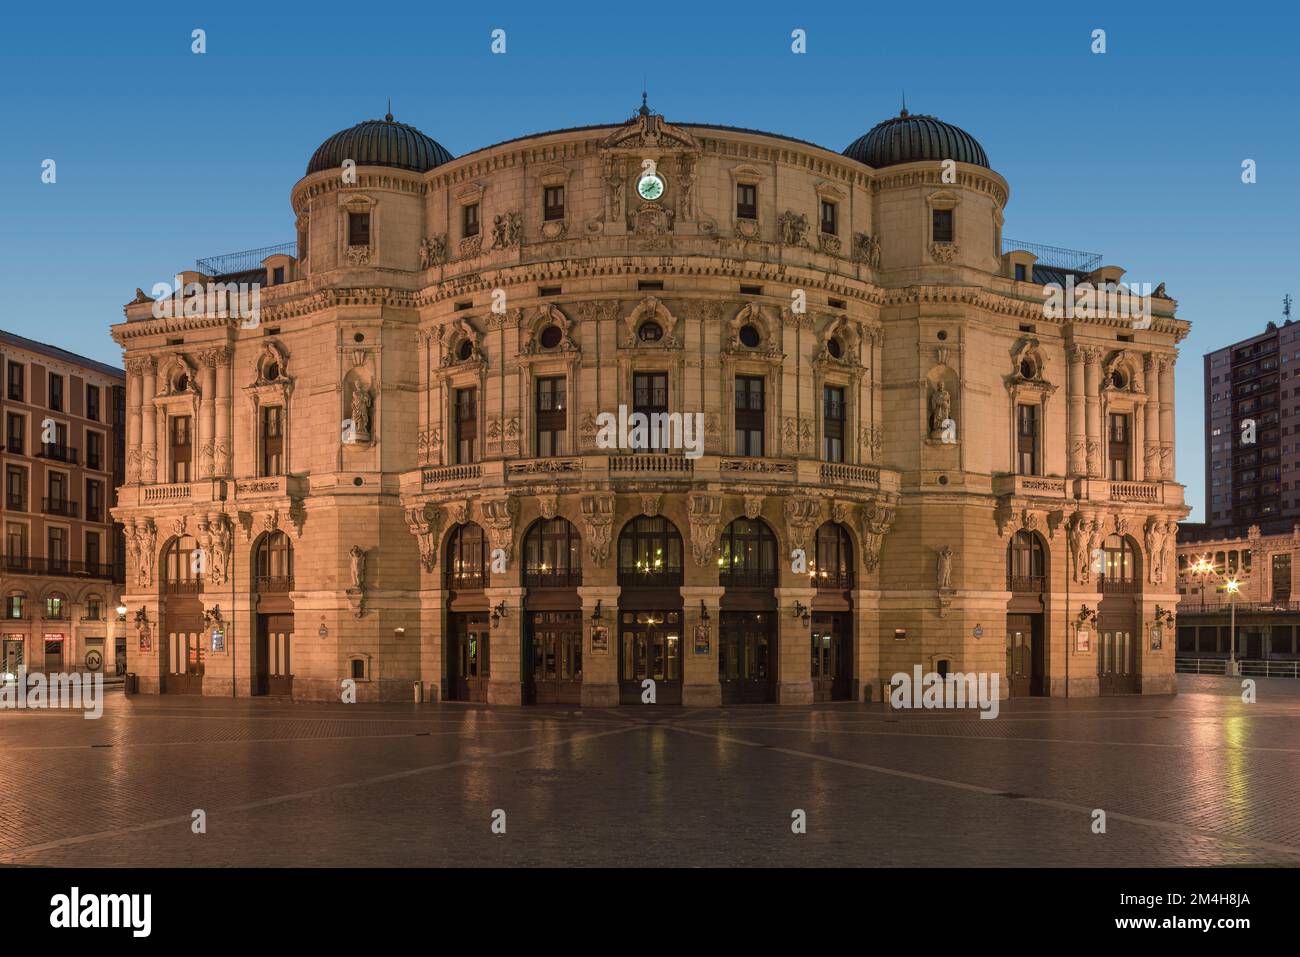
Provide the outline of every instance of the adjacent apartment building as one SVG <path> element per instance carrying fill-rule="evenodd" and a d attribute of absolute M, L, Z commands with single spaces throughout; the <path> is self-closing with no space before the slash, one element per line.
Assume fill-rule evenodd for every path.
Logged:
<path fill-rule="evenodd" d="M 0 631 L 0 671 L 9 676 L 23 665 L 31 672 L 102 671 L 110 675 L 126 670 L 125 647 L 119 640 L 124 631 L 117 612 L 124 579 L 124 537 L 110 512 L 124 476 L 125 374 L 122 370 L 58 348 L 0 330 L 0 360 L 4 382 L 0 412 L 4 422 L 3 465 L 3 558 L 0 562 L 0 592 L 4 600 Z"/>

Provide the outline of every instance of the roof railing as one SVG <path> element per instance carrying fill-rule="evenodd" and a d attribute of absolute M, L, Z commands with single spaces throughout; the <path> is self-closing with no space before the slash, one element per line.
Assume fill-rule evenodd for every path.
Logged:
<path fill-rule="evenodd" d="M 1025 242 L 1004 237 L 1002 241 L 1002 251 L 1004 255 L 1012 251 L 1021 250 L 1032 253 L 1036 256 L 1039 264 L 1049 267 L 1069 270 L 1082 273 L 1089 273 L 1102 264 L 1102 254 L 1040 244 Z"/>
<path fill-rule="evenodd" d="M 272 255 L 281 254 L 296 256 L 296 241 L 277 245 L 253 249 L 196 260 L 196 270 L 207 276 L 220 276 L 252 270 L 260 266 L 263 260 Z"/>

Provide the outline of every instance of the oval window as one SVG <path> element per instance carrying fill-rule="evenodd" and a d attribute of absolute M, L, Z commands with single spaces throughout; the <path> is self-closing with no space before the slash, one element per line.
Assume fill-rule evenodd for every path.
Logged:
<path fill-rule="evenodd" d="M 638 334 L 639 339 L 644 342 L 652 342 L 659 341 L 662 337 L 662 329 L 659 324 L 652 322 L 646 322 L 639 327 Z"/>
<path fill-rule="evenodd" d="M 177 380 L 176 387 L 176 391 L 185 391 L 188 389 L 190 380 L 188 374 L 181 374 Z"/>
<path fill-rule="evenodd" d="M 740 329 L 739 338 L 742 344 L 748 348 L 755 348 L 761 343 L 761 337 L 756 327 L 751 324 L 747 324 Z"/>
<path fill-rule="evenodd" d="M 463 361 L 469 359 L 473 353 L 473 343 L 467 339 L 460 344 L 458 351 L 459 359 Z"/>
<path fill-rule="evenodd" d="M 827 348 L 829 355 L 833 358 L 838 359 L 842 358 L 843 350 L 841 343 L 837 338 L 831 338 L 827 343 Z"/>
<path fill-rule="evenodd" d="M 1032 359 L 1026 358 L 1021 361 L 1020 366 L 1020 373 L 1023 379 L 1032 379 L 1036 378 L 1037 372 L 1036 366 Z"/>
<path fill-rule="evenodd" d="M 268 381 L 276 381 L 279 376 L 279 368 L 278 363 L 272 362 L 267 365 L 265 372 L 265 379 Z"/>
<path fill-rule="evenodd" d="M 1111 381 L 1113 388 L 1123 390 L 1126 386 L 1127 381 L 1123 372 L 1117 369 L 1112 372 Z"/>
<path fill-rule="evenodd" d="M 542 347 L 548 349 L 554 348 L 560 344 L 562 336 L 561 330 L 555 325 L 549 325 L 542 330 L 539 338 L 539 342 Z"/>

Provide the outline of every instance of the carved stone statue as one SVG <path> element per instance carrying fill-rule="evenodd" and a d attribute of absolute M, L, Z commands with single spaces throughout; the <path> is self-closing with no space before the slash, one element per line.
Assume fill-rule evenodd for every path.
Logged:
<path fill-rule="evenodd" d="M 941 381 L 930 393 L 930 425 L 932 434 L 939 434 L 944 430 L 946 422 L 950 420 L 951 406 L 951 396 Z"/>
<path fill-rule="evenodd" d="M 371 398 L 368 390 L 359 382 L 354 382 L 351 399 L 351 415 L 353 426 L 358 437 L 367 438 L 370 432 Z"/>
<path fill-rule="evenodd" d="M 350 562 L 350 571 L 353 589 L 361 590 L 364 586 L 366 559 L 366 551 L 359 546 L 355 545 L 349 550 Z"/>
<path fill-rule="evenodd" d="M 1166 542 L 1167 536 L 1166 525 L 1153 517 L 1147 526 L 1145 536 L 1149 570 L 1148 579 L 1151 584 L 1162 584 L 1164 579 L 1164 569 L 1166 554 Z"/>
<path fill-rule="evenodd" d="M 806 245 L 806 234 L 808 230 L 808 218 L 806 214 L 795 214 L 792 210 L 787 210 L 779 217 L 779 225 L 782 245 L 801 246 Z"/>
<path fill-rule="evenodd" d="M 422 239 L 420 243 L 420 260 L 421 268 L 425 269 L 444 263 L 446 259 L 446 234 L 438 234 L 431 237 Z"/>
<path fill-rule="evenodd" d="M 1088 524 L 1081 514 L 1077 514 L 1075 520 L 1070 529 L 1069 536 L 1074 559 L 1074 581 L 1079 582 L 1086 582 L 1089 577 L 1089 555 L 1087 547 Z"/>
<path fill-rule="evenodd" d="M 950 546 L 945 545 L 938 551 L 937 564 L 937 585 L 940 590 L 951 589 L 952 566 L 954 553 Z"/>

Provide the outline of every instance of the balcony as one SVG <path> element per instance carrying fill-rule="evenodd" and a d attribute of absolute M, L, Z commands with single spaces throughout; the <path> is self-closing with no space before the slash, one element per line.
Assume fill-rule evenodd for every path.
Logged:
<path fill-rule="evenodd" d="M 484 589 L 489 581 L 487 573 L 476 568 L 453 570 L 446 578 L 446 586 L 449 590 L 458 591 L 480 591 Z"/>
<path fill-rule="evenodd" d="M 1007 590 L 1013 593 L 1026 594 L 1043 594 L 1046 590 L 1046 576 L 1033 576 L 1009 575 L 1007 581 Z"/>
<path fill-rule="evenodd" d="M 101 523 L 105 520 L 102 508 L 96 505 L 91 505 L 87 507 L 86 516 L 86 521 L 97 523 Z"/>
<path fill-rule="evenodd" d="M 846 569 L 814 571 L 810 578 L 810 585 L 821 591 L 845 591 L 853 588 L 855 583 L 853 573 Z"/>
<path fill-rule="evenodd" d="M 694 461 L 683 454 L 663 453 L 641 453 L 639 454 L 613 455 L 609 456 L 609 470 L 610 474 L 657 474 L 689 476 L 694 472 Z"/>
<path fill-rule="evenodd" d="M 0 569 L 7 573 L 18 574 L 44 575 L 112 580 L 116 578 L 114 564 L 108 563 L 77 561 L 30 556 L 7 556 L 0 560 Z"/>
<path fill-rule="evenodd" d="M 820 467 L 820 476 L 823 484 L 858 486 L 858 487 L 875 488 L 879 486 L 879 469 L 873 466 L 868 466 L 839 463 L 822 463 Z"/>
<path fill-rule="evenodd" d="M 86 468 L 99 471 L 103 471 L 102 464 L 102 456 L 94 454 L 88 453 L 86 461 Z"/>
<path fill-rule="evenodd" d="M 1110 482 L 1110 496 L 1112 500 L 1156 503 L 1160 502 L 1160 489 L 1158 483 L 1144 482 Z"/>
<path fill-rule="evenodd" d="M 1141 593 L 1141 582 L 1134 580 L 1122 580 L 1108 579 L 1103 576 L 1099 576 L 1099 589 L 1102 594 L 1132 595 Z"/>
<path fill-rule="evenodd" d="M 795 462 L 790 460 L 756 457 L 721 458 L 719 465 L 719 471 L 723 476 L 760 477 L 779 481 L 794 482 L 797 474 Z"/>
<path fill-rule="evenodd" d="M 21 496 L 6 495 L 6 508 L 11 511 L 22 512 L 27 512 L 25 497 Z"/>
<path fill-rule="evenodd" d="M 306 481 L 302 476 L 278 475 L 236 480 L 234 484 L 234 497 L 236 501 L 265 498 L 301 497 L 307 493 Z"/>
<path fill-rule="evenodd" d="M 44 514 L 76 518 L 79 513 L 78 503 L 65 499 L 44 497 L 42 501 L 42 510 Z"/>
<path fill-rule="evenodd" d="M 997 496 L 1011 495 L 1018 497 L 1057 498 L 1063 499 L 1068 496 L 1066 479 L 1033 475 L 1011 474 L 1001 474 L 993 476 L 993 493 Z"/>
<path fill-rule="evenodd" d="M 21 438 L 10 437 L 7 442 L 6 447 L 9 454 L 21 455 L 25 454 L 25 445 Z"/>
<path fill-rule="evenodd" d="M 505 470 L 508 477 L 528 478 L 538 476 L 580 475 L 582 471 L 582 459 L 574 457 L 542 457 L 511 462 L 506 464 Z"/>
<path fill-rule="evenodd" d="M 719 584 L 726 588 L 749 588 L 768 589 L 776 587 L 778 583 L 778 573 L 776 569 L 734 567 L 721 566 L 719 572 Z"/>
<path fill-rule="evenodd" d="M 192 493 L 188 483 L 174 483 L 176 484 L 153 485 L 144 488 L 143 499 L 145 503 L 162 503 L 182 501 L 189 499 Z"/>
<path fill-rule="evenodd" d="M 51 443 L 43 443 L 38 445 L 36 457 L 49 459 L 71 465 L 77 464 L 78 458 L 77 449 L 64 445 L 59 445 Z"/>
<path fill-rule="evenodd" d="M 257 576 L 254 581 L 255 591 L 261 594 L 289 593 L 293 588 L 293 578 L 289 576 Z"/>
<path fill-rule="evenodd" d="M 524 582 L 525 586 L 531 588 L 572 588 L 582 586 L 582 574 L 581 569 L 535 569 L 525 569 Z"/>
<path fill-rule="evenodd" d="M 482 467 L 479 463 L 471 463 L 437 467 L 426 467 L 422 469 L 421 479 L 422 487 L 426 489 L 436 487 L 466 483 L 477 482 L 481 479 Z"/>

